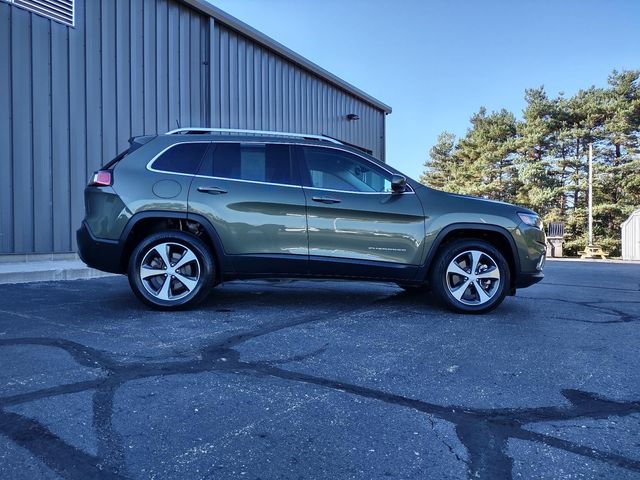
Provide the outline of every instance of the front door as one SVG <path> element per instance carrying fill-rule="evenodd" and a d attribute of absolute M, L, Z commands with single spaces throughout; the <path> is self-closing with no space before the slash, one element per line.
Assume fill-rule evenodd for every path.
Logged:
<path fill-rule="evenodd" d="M 423 207 L 410 186 L 404 193 L 392 193 L 391 188 L 391 173 L 362 156 L 331 147 L 300 147 L 302 178 L 306 200 L 311 272 L 315 274 L 343 274 L 349 276 L 386 276 L 408 278 L 416 271 L 421 259 L 425 232 Z M 376 275 L 368 274 L 378 271 Z"/>
<path fill-rule="evenodd" d="M 244 273 L 306 273 L 308 265 L 308 251 L 304 193 L 300 184 L 298 170 L 294 166 L 290 146 L 285 144 L 243 143 L 235 142 L 215 142 L 203 161 L 198 174 L 193 180 L 189 195 L 189 212 L 205 216 L 216 229 L 226 254 L 230 257 L 237 272 Z"/>

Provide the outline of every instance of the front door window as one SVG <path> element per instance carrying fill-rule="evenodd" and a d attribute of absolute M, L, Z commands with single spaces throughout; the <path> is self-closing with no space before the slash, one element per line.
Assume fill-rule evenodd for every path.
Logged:
<path fill-rule="evenodd" d="M 316 188 L 345 191 L 373 193 L 391 193 L 391 174 L 371 163 L 351 153 L 328 148 L 316 147 L 305 147 L 305 158 L 309 174 L 308 186 Z"/>

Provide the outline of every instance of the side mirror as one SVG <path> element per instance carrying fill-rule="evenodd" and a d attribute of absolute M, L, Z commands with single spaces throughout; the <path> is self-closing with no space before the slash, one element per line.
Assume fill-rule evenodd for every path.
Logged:
<path fill-rule="evenodd" d="M 391 183 L 391 188 L 393 193 L 401 193 L 405 192 L 406 188 L 406 178 L 401 175 L 395 174 L 392 176 Z"/>

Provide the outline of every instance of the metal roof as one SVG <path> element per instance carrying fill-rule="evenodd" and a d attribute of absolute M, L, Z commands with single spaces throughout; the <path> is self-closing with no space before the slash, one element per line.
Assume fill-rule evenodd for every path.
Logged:
<path fill-rule="evenodd" d="M 636 217 L 640 217 L 640 209 L 636 209 L 638 210 L 633 211 L 625 221 L 621 223 L 621 228 L 624 228 L 628 224 Z"/>
<path fill-rule="evenodd" d="M 387 114 L 391 113 L 391 107 L 380 101 L 300 55 L 252 27 L 211 4 L 205 0 L 182 0 L 182 2 L 206 14 L 225 25 L 271 50 L 310 72 L 348 92 L 358 98 L 383 111 Z"/>

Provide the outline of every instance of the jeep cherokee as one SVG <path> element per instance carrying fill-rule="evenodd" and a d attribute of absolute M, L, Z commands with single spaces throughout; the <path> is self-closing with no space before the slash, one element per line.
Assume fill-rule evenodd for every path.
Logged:
<path fill-rule="evenodd" d="M 484 313 L 497 307 L 507 295 L 541 280 L 545 256 L 545 239 L 540 218 L 533 211 L 505 203 L 442 192 L 422 185 L 358 149 L 326 136 L 224 129 L 183 128 L 160 135 L 131 138 L 129 148 L 94 174 L 85 191 L 86 216 L 77 234 L 79 254 L 87 265 L 108 272 L 127 274 L 133 292 L 146 304 L 159 309 L 178 309 L 198 303 L 220 282 L 243 278 L 288 277 L 346 279 L 394 282 L 406 289 L 430 288 L 436 299 L 455 312 Z"/>

